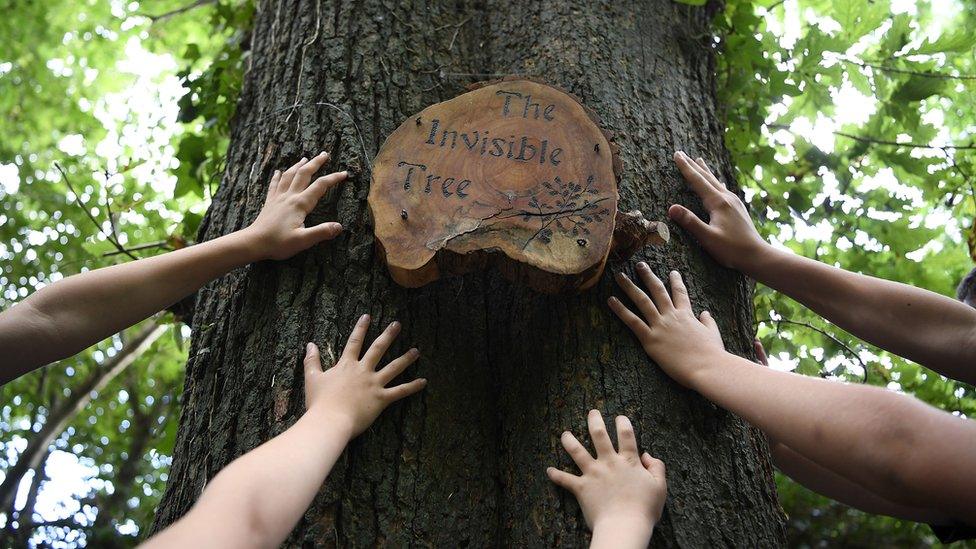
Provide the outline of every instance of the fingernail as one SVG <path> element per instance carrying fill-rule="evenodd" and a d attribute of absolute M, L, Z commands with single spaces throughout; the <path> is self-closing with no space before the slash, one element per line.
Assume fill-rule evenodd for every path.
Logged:
<path fill-rule="evenodd" d="M 359 323 L 368 322 L 369 318 L 369 315 L 367 314 L 363 314 L 359 319 Z"/>
<path fill-rule="evenodd" d="M 566 430 L 561 433 L 561 436 L 567 436 L 572 434 L 567 430 Z"/>
<path fill-rule="evenodd" d="M 410 354 L 414 356 L 419 356 L 420 354 L 419 349 L 415 348 L 411 348 L 409 351 Z"/>
<path fill-rule="evenodd" d="M 319 154 L 319 156 L 324 156 L 329 154 L 329 153 L 325 151 L 321 151 Z"/>
<path fill-rule="evenodd" d="M 274 178 L 275 177 L 279 176 L 281 172 L 279 172 L 281 171 L 276 169 L 273 174 Z"/>
<path fill-rule="evenodd" d="M 305 162 L 307 159 L 308 158 L 303 156 L 300 161 L 301 162 Z"/>
<path fill-rule="evenodd" d="M 343 173 L 343 177 L 347 177 L 349 176 L 349 172 L 350 171 L 346 170 L 341 173 Z"/>
<path fill-rule="evenodd" d="M 676 270 L 672 270 L 669 274 L 673 277 L 677 277 L 681 275 Z"/>
<path fill-rule="evenodd" d="M 420 383 L 422 386 L 426 386 L 428 382 L 429 381 L 425 378 L 418 378 L 420 379 Z"/>
<path fill-rule="evenodd" d="M 629 277 L 623 272 L 618 272 L 617 274 L 618 278 L 627 279 L 629 279 Z"/>
<path fill-rule="evenodd" d="M 311 353 L 314 351 L 315 347 L 314 343 L 310 342 L 306 344 L 306 353 Z"/>
<path fill-rule="evenodd" d="M 589 412 L 589 414 L 599 414 L 599 411 L 596 409 L 591 409 Z"/>
<path fill-rule="evenodd" d="M 391 329 L 397 330 L 398 329 L 402 326 L 401 325 L 398 321 L 392 321 L 390 325 Z"/>
<path fill-rule="evenodd" d="M 699 162 L 700 162 L 704 163 L 704 159 L 702 157 L 698 157 L 697 160 Z"/>
<path fill-rule="evenodd" d="M 616 297 L 612 296 L 607 299 L 607 301 L 608 305 L 612 305 L 610 306 L 617 304 L 619 301 Z"/>
<path fill-rule="evenodd" d="M 649 267 L 647 263 L 642 261 L 637 264 L 638 268 L 642 269 L 649 270 Z"/>

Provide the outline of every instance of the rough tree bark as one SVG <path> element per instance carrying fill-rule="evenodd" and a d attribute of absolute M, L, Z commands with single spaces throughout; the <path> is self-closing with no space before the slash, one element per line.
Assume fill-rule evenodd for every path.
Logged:
<path fill-rule="evenodd" d="M 677 147 L 706 158 L 732 182 L 714 97 L 713 52 L 708 26 L 713 11 L 664 1 L 501 2 L 496 0 L 437 2 L 362 0 L 351 3 L 271 0 L 258 3 L 252 52 L 228 156 L 228 169 L 200 232 L 206 240 L 243 227 L 257 215 L 272 171 L 318 150 L 332 150 L 337 168 L 351 167 L 358 172 L 311 214 L 310 223 L 337 218 L 348 230 L 340 239 L 283 262 L 252 265 L 210 285 L 199 293 L 179 433 L 168 487 L 154 528 L 166 526 L 188 510 L 208 480 L 233 459 L 286 428 L 303 412 L 301 356 L 304 342 L 312 340 L 337 353 L 357 316 L 366 311 L 374 316 L 374 332 L 396 318 L 405 326 L 392 355 L 416 344 L 424 355 L 408 375 L 429 378 L 427 391 L 391 408 L 348 449 L 286 545 L 580 546 L 587 539 L 586 527 L 573 497 L 551 486 L 543 471 L 546 464 L 570 465 L 557 440 L 564 428 L 582 435 L 588 408 L 629 415 L 637 426 L 640 445 L 668 463 L 669 501 L 653 544 L 661 546 L 778 546 L 785 541 L 766 445 L 754 429 L 669 380 L 649 360 L 604 305 L 614 286 L 608 274 L 592 289 L 578 296 L 546 296 L 509 283 L 493 272 L 470 273 L 411 290 L 395 285 L 376 256 L 366 203 L 371 159 L 385 138 L 406 116 L 460 93 L 467 83 L 516 73 L 543 79 L 580 96 L 615 134 L 623 165 L 620 206 L 661 218 L 671 202 L 694 203 L 670 160 Z M 638 253 L 661 275 L 673 268 L 685 273 L 695 304 L 716 314 L 730 349 L 747 354 L 752 334 L 751 292 L 746 280 L 709 260 L 688 236 L 676 230 L 671 245 Z M 629 262 L 608 265 L 608 273 L 633 267 Z"/>

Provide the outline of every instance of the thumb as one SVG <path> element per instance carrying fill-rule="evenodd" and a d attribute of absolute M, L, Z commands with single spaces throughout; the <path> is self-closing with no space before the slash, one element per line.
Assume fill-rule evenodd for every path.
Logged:
<path fill-rule="evenodd" d="M 335 222 L 325 222 L 302 230 L 302 234 L 308 246 L 327 240 L 333 239 L 341 233 L 343 229 L 342 224 Z"/>
<path fill-rule="evenodd" d="M 753 342 L 753 347 L 756 358 L 758 363 L 764 366 L 768 366 L 768 358 L 764 348 L 762 344 L 757 337 Z"/>
<path fill-rule="evenodd" d="M 706 241 L 709 237 L 709 226 L 696 215 L 692 212 L 683 206 L 675 204 L 670 207 L 668 213 L 669 217 L 680 225 L 684 229 L 690 233 L 701 242 Z"/>
<path fill-rule="evenodd" d="M 322 372 L 320 353 L 316 343 L 309 342 L 306 347 L 306 353 L 303 361 L 304 369 L 306 376 L 313 372 Z"/>
<path fill-rule="evenodd" d="M 703 311 L 699 316 L 700 322 L 704 325 L 712 329 L 717 332 L 718 328 L 717 324 L 712 316 L 709 311 Z"/>

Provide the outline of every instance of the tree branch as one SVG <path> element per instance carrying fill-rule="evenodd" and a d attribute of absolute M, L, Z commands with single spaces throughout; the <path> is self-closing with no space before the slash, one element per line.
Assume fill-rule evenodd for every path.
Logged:
<path fill-rule="evenodd" d="M 843 349 L 859 363 L 863 370 L 864 374 L 861 382 L 865 384 L 868 380 L 868 366 L 860 357 L 856 351 L 833 335 L 822 329 L 805 322 L 786 319 L 781 319 L 775 320 L 769 320 L 777 325 L 777 332 L 779 331 L 781 323 L 800 326 L 813 330 L 828 338 Z"/>
<path fill-rule="evenodd" d="M 88 218 L 92 221 L 99 233 L 103 235 L 119 252 L 124 254 L 134 260 L 139 259 L 125 249 L 113 234 L 106 235 L 98 221 L 85 206 L 81 201 L 80 196 L 71 183 L 66 171 L 56 162 L 54 165 L 61 175 L 63 180 L 75 198 L 75 203 L 81 208 Z"/>
<path fill-rule="evenodd" d="M 837 58 L 844 62 L 865 68 L 869 68 L 886 72 L 938 79 L 972 80 L 976 80 L 976 75 L 953 75 L 944 73 L 929 71 L 916 71 L 865 62 L 860 60 L 844 57 Z"/>
<path fill-rule="evenodd" d="M 145 14 L 138 14 L 150 19 L 151 24 L 155 24 L 180 14 L 202 6 L 216 3 L 217 0 L 197 0 L 189 4 L 164 13 L 155 15 Z"/>

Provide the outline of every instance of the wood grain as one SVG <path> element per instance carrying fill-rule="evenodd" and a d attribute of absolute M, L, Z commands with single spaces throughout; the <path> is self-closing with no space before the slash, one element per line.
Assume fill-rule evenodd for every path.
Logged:
<path fill-rule="evenodd" d="M 602 273 L 612 241 L 618 197 L 613 147 L 591 113 L 569 94 L 542 83 L 520 79 L 486 83 L 469 92 L 427 108 L 404 121 L 385 141 L 375 160 L 369 200 L 377 242 L 395 281 L 409 288 L 424 285 L 447 273 L 459 273 L 490 265 L 500 269 L 509 278 L 543 292 L 578 291 L 591 286 Z"/>

